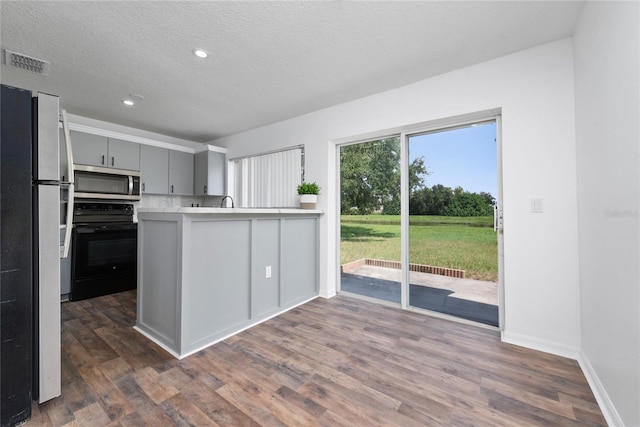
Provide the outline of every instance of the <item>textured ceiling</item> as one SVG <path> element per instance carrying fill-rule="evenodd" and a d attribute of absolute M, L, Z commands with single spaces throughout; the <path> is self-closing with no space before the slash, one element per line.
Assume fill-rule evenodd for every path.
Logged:
<path fill-rule="evenodd" d="M 5 48 L 52 62 L 48 77 L 13 69 L 2 63 L 0 78 L 2 83 L 61 95 L 61 105 L 70 113 L 201 142 L 328 107 L 572 35 L 583 2 L 499 1 L 358 2 L 336 1 L 318 2 L 110 1 L 106 2 L 0 1 L 1 28 L 0 43 Z M 145 101 L 126 109 L 120 101 L 130 94 L 142 94 Z M 191 53 L 196 46 L 206 49 L 211 57 L 201 61 Z"/>

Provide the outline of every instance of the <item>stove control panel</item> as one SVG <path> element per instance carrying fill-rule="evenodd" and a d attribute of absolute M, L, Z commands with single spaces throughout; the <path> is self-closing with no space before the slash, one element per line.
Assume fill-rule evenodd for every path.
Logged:
<path fill-rule="evenodd" d="M 125 203 L 114 203 L 76 202 L 74 206 L 73 219 L 73 223 L 100 222 L 133 222 L 134 209 L 133 204 Z"/>

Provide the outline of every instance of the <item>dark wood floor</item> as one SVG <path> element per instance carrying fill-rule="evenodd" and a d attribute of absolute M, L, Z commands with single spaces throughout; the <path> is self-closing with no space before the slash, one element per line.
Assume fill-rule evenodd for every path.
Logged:
<path fill-rule="evenodd" d="M 368 426 L 597 426 L 606 424 L 577 362 L 501 343 L 495 332 L 341 297 L 315 300 L 184 359 L 178 361 L 132 329 L 135 322 L 135 291 L 62 305 L 63 333 L 63 396 L 39 406 L 34 403 L 33 416 L 25 425 L 74 426 L 186 425 L 277 426 L 285 425 Z"/>

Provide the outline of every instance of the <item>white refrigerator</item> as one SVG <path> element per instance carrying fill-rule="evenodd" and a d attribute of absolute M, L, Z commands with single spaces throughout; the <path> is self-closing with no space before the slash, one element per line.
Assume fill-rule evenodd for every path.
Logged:
<path fill-rule="evenodd" d="M 41 403 L 61 395 L 61 329 L 60 306 L 60 188 L 58 126 L 59 120 L 59 104 L 58 97 L 40 93 L 33 100 L 34 125 L 33 140 L 33 207 L 34 243 L 33 248 L 34 269 L 33 273 L 34 289 L 34 385 L 33 396 Z"/>

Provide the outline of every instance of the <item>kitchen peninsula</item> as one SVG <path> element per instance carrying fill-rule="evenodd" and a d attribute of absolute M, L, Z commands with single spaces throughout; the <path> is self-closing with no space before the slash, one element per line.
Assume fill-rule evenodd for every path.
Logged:
<path fill-rule="evenodd" d="M 178 358 L 185 357 L 218 341 L 316 297 L 318 293 L 318 224 L 321 211 L 297 209 L 185 208 L 138 208 L 138 284 L 136 329 Z"/>

